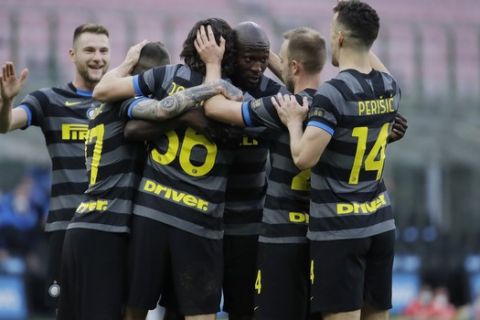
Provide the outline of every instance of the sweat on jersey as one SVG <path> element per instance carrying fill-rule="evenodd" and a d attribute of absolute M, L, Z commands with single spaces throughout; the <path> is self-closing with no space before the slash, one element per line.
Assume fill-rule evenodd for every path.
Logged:
<path fill-rule="evenodd" d="M 126 141 L 124 134 L 124 126 L 129 119 L 128 114 L 128 105 L 118 104 L 104 104 L 89 110 L 88 115 L 89 119 L 87 136 L 85 146 L 85 152 L 88 182 L 88 188 L 77 208 L 71 223 L 69 224 L 68 229 L 79 228 L 121 233 L 129 232 L 134 198 L 140 179 L 144 164 L 146 155 L 144 143 Z"/>
<path fill-rule="evenodd" d="M 259 242 L 268 243 L 307 243 L 306 235 L 307 231 L 310 189 L 310 170 L 299 170 L 295 165 L 290 150 L 289 134 L 287 129 L 282 123 L 271 101 L 271 96 L 242 104 L 242 115 L 247 126 L 263 126 L 268 128 L 269 139 L 268 143 L 270 154 L 271 170 L 268 176 L 268 183 L 262 221 L 262 232 L 259 238 Z M 306 89 L 295 96 L 300 103 L 304 96 L 311 101 L 316 89 Z"/>
<path fill-rule="evenodd" d="M 308 126 L 315 126 L 333 135 L 319 161 L 312 169 L 311 183 L 312 189 L 308 238 L 316 241 L 363 238 L 396 229 L 390 200 L 382 178 L 388 136 L 400 103 L 400 90 L 395 80 L 388 74 L 373 70 L 368 74 L 363 74 L 355 70 L 344 70 L 333 79 L 323 84 L 314 98 L 308 119 Z"/>
<path fill-rule="evenodd" d="M 52 164 L 52 182 L 49 209 L 45 230 L 49 232 L 54 231 L 65 230 L 82 198 L 83 193 L 87 187 L 87 177 L 85 168 L 84 143 L 88 129 L 87 111 L 101 104 L 92 98 L 92 92 L 76 89 L 71 82 L 61 87 L 40 89 L 29 94 L 24 98 L 18 107 L 24 109 L 27 114 L 27 127 L 31 125 L 40 127 L 44 135 Z"/>
<path fill-rule="evenodd" d="M 162 138 L 150 142 L 147 161 L 139 187 L 134 206 L 134 214 L 158 221 L 188 232 L 210 239 L 221 239 L 224 233 L 223 222 L 223 214 L 225 203 L 225 194 L 228 172 L 232 158 L 230 150 L 209 140 L 203 135 L 188 127 L 181 127 L 166 133 Z M 134 77 L 134 85 L 137 95 L 150 96 L 159 100 L 187 88 L 203 84 L 203 75 L 195 72 L 183 65 L 169 65 L 148 70 L 144 73 Z"/>

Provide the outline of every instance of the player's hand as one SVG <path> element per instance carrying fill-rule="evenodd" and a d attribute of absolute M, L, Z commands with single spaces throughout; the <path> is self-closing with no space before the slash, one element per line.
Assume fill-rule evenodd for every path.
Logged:
<path fill-rule="evenodd" d="M 222 36 L 220 39 L 220 45 L 216 42 L 213 31 L 209 24 L 206 28 L 202 25 L 197 31 L 197 35 L 194 44 L 197 51 L 202 61 L 206 64 L 215 64 L 220 65 L 225 51 L 225 40 Z"/>
<path fill-rule="evenodd" d="M 291 123 L 298 122 L 303 122 L 308 112 L 308 99 L 305 97 L 303 98 L 302 105 L 298 104 L 295 95 L 283 95 L 280 93 L 270 99 L 276 110 L 282 123 L 287 126 Z"/>
<path fill-rule="evenodd" d="M 226 80 L 220 79 L 218 82 L 220 94 L 224 95 L 227 99 L 235 101 L 242 101 L 243 99 L 243 92 L 238 88 Z"/>
<path fill-rule="evenodd" d="M 405 134 L 408 127 L 408 123 L 407 119 L 400 114 L 397 113 L 395 117 L 394 123 L 393 123 L 391 132 L 390 133 L 388 139 L 388 143 L 391 143 L 399 140 L 403 138 Z"/>
<path fill-rule="evenodd" d="M 149 42 L 148 40 L 144 40 L 130 47 L 125 58 L 124 63 L 128 65 L 132 70 L 134 67 L 138 62 L 142 48 Z"/>
<path fill-rule="evenodd" d="M 20 74 L 20 76 L 18 79 L 17 77 L 15 69 L 13 62 L 8 62 L 3 65 L 2 70 L 2 74 L 0 77 L 0 92 L 1 98 L 4 103 L 10 104 L 14 97 L 17 96 L 28 76 L 28 69 L 23 69 Z"/>

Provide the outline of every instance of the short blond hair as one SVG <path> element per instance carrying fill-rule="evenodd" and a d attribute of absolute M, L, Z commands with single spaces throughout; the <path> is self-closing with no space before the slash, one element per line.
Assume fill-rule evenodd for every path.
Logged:
<path fill-rule="evenodd" d="M 302 63 L 307 73 L 311 74 L 319 72 L 322 70 L 326 60 L 326 42 L 319 32 L 313 29 L 306 27 L 299 27 L 294 29 L 290 30 L 283 34 L 284 39 L 289 40 L 287 51 L 287 56 L 289 61 L 296 60 Z"/>

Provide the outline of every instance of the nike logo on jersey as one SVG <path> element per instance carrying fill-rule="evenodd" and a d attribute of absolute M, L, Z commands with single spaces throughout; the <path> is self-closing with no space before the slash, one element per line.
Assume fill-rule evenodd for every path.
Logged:
<path fill-rule="evenodd" d="M 81 103 L 80 101 L 74 102 L 76 101 L 65 101 L 65 106 L 70 107 L 75 106 Z"/>

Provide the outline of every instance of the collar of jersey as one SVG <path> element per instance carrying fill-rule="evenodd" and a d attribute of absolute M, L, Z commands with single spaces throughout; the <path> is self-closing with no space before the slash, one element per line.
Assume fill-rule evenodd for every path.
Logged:
<path fill-rule="evenodd" d="M 92 97 L 93 92 L 91 91 L 84 90 L 78 89 L 74 86 L 72 82 L 70 82 L 69 85 L 76 94 L 82 96 L 88 97 Z"/>

